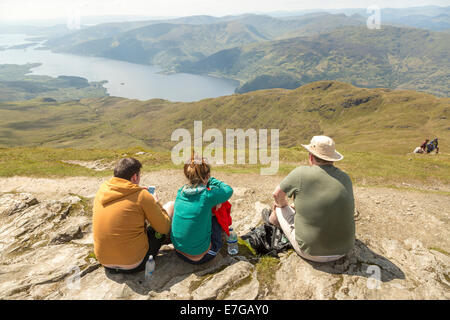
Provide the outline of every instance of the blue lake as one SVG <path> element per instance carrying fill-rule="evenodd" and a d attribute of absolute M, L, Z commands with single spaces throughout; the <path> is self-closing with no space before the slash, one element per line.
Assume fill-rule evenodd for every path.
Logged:
<path fill-rule="evenodd" d="M 131 63 L 104 58 L 83 56 L 68 54 L 54 53 L 48 50 L 35 50 L 40 45 L 36 45 L 23 49 L 12 49 L 0 50 L 0 64 L 14 64 L 41 63 L 41 66 L 32 69 L 32 74 L 39 75 L 47 75 L 55 77 L 60 75 L 79 76 L 92 81 L 108 81 L 104 86 L 107 90 L 109 95 L 133 99 L 146 100 L 154 98 L 159 98 L 174 101 L 180 101 L 187 102 L 233 94 L 238 83 L 234 81 L 206 76 L 181 73 L 167 75 L 158 73 L 162 70 L 157 67 Z M 31 43 L 25 39 L 29 36 L 22 34 L 0 34 L 0 47 L 6 48 L 15 45 Z"/>

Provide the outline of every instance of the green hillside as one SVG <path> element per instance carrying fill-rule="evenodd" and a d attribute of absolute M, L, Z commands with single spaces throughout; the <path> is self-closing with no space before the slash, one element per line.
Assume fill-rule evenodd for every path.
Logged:
<path fill-rule="evenodd" d="M 194 121 L 203 120 L 203 131 L 212 128 L 220 129 L 225 136 L 225 129 L 280 129 L 280 146 L 293 147 L 309 141 L 312 135 L 323 134 L 332 136 L 342 148 L 357 151 L 375 151 L 385 153 L 403 154 L 409 152 L 426 138 L 439 137 L 443 151 L 450 147 L 450 100 L 419 92 L 382 89 L 369 89 L 357 88 L 345 83 L 330 81 L 323 81 L 309 84 L 294 90 L 277 89 L 265 90 L 210 99 L 189 103 L 175 103 L 157 99 L 142 101 L 113 97 L 86 99 L 61 103 L 46 103 L 40 100 L 0 103 L 0 147 L 33 146 L 88 148 L 127 148 L 133 146 L 149 147 L 168 150 L 176 144 L 171 141 L 171 134 L 177 127 L 192 130 Z"/>
<path fill-rule="evenodd" d="M 37 98 L 41 98 L 45 101 L 65 101 L 90 97 L 103 97 L 107 95 L 106 90 L 103 86 L 104 82 L 89 82 L 85 78 L 70 76 L 64 76 L 54 77 L 38 75 L 30 75 L 31 69 L 41 65 L 38 63 L 24 65 L 4 64 L 0 64 L 0 101 L 12 101 L 32 99 Z"/>
<path fill-rule="evenodd" d="M 301 37 L 277 41 L 267 42 L 221 51 L 196 63 L 185 63 L 178 71 L 211 74 L 240 80 L 242 84 L 236 92 L 247 92 L 255 90 L 281 87 L 286 88 L 294 88 L 313 81 L 324 80 L 335 80 L 348 82 L 361 87 L 382 87 L 420 90 L 443 96 L 449 96 L 450 72 L 450 62 L 448 54 L 450 50 L 450 35 L 446 33 L 383 26 L 382 30 L 372 30 L 362 27 L 342 27 L 331 32 L 310 37 Z"/>

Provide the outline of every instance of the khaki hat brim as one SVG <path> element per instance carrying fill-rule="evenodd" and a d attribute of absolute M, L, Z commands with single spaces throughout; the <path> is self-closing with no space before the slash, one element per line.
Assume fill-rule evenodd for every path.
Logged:
<path fill-rule="evenodd" d="M 334 162 L 339 161 L 344 159 L 344 156 L 338 152 L 334 150 L 334 154 L 328 156 L 319 154 L 316 152 L 312 150 L 311 151 L 310 145 L 305 145 L 301 144 L 307 151 L 311 153 L 317 157 L 326 161 L 332 161 Z"/>

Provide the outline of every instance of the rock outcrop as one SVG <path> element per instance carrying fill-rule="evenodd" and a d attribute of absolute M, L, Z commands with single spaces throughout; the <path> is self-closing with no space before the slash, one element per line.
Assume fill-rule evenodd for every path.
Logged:
<path fill-rule="evenodd" d="M 428 248 L 412 236 L 405 240 L 388 239 L 382 236 L 376 238 L 365 235 L 358 235 L 354 250 L 347 256 L 333 263 L 319 264 L 300 259 L 292 250 L 282 253 L 279 259 L 272 258 L 270 267 L 265 266 L 260 257 L 253 256 L 242 247 L 239 256 L 230 257 L 224 248 L 214 260 L 204 265 L 198 266 L 185 263 L 176 256 L 171 245 L 163 246 L 156 260 L 156 269 L 151 280 L 145 283 L 143 273 L 127 275 L 109 273 L 96 261 L 93 251 L 91 224 L 91 200 L 70 194 L 58 200 L 41 200 L 28 193 L 5 193 L 0 195 L 0 299 L 450 299 L 449 256 L 443 251 Z M 261 221 L 259 212 L 265 205 L 259 202 L 246 203 L 252 200 L 250 189 L 236 188 L 233 200 L 233 211 L 242 210 L 242 215 L 236 214 L 233 223 L 242 234 Z"/>

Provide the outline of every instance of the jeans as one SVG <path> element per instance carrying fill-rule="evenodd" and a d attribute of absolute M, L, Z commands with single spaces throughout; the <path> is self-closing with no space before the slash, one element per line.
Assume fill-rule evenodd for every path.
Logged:
<path fill-rule="evenodd" d="M 222 238 L 222 229 L 217 220 L 215 216 L 213 216 L 212 219 L 211 242 L 211 247 L 202 259 L 198 261 L 191 260 L 187 257 L 175 250 L 176 254 L 183 260 L 191 264 L 203 264 L 215 258 L 217 254 L 223 245 Z"/>
<path fill-rule="evenodd" d="M 155 258 L 157 254 L 162 245 L 166 242 L 166 235 L 162 235 L 162 237 L 157 238 L 155 235 L 155 231 L 150 225 L 147 229 L 147 234 L 148 238 L 149 248 L 145 256 L 140 265 L 133 269 L 129 269 L 111 268 L 106 267 L 104 268 L 114 274 L 120 273 L 127 274 L 138 273 L 136 272 L 144 271 L 146 263 L 151 254 Z"/>

